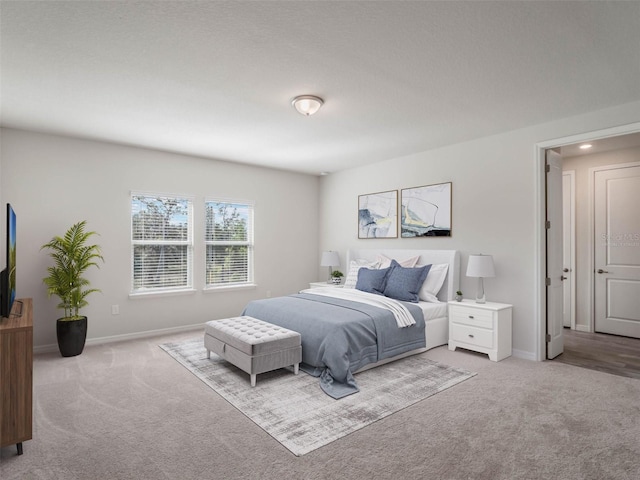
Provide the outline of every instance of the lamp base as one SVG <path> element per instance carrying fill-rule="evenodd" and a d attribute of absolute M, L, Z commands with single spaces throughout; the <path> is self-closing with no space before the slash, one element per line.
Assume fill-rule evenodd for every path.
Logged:
<path fill-rule="evenodd" d="M 486 299 L 483 284 L 483 277 L 478 277 L 478 286 L 476 298 L 476 303 L 480 304 L 484 304 L 486 303 Z"/>

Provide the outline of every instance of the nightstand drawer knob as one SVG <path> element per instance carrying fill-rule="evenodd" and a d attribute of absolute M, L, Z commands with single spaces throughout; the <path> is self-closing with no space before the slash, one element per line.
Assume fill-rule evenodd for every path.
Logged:
<path fill-rule="evenodd" d="M 467 335 L 471 338 L 474 338 L 474 335 L 473 334 L 469 334 Z"/>
<path fill-rule="evenodd" d="M 467 316 L 471 319 L 474 319 L 474 316 L 472 315 Z"/>

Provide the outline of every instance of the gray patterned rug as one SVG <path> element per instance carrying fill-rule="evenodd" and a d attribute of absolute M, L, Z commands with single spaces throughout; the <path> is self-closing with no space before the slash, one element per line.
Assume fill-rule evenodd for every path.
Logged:
<path fill-rule="evenodd" d="M 159 346 L 294 454 L 301 456 L 446 389 L 471 377 L 476 374 L 431 361 L 420 355 L 411 356 L 355 375 L 360 392 L 338 400 L 331 398 L 320 389 L 318 379 L 302 372 L 295 376 L 290 369 L 282 369 L 258 375 L 256 387 L 251 388 L 249 375 L 213 354 L 207 360 L 202 338 L 197 338 L 177 343 L 167 343 Z"/>

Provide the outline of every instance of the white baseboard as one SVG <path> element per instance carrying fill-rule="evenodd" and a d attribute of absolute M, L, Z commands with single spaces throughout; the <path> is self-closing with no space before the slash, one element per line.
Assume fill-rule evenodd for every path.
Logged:
<path fill-rule="evenodd" d="M 524 351 L 520 350 L 512 349 L 512 356 L 528 360 L 535 361 L 537 360 L 535 354 L 532 352 Z"/>
<path fill-rule="evenodd" d="M 85 341 L 85 346 L 97 345 L 117 342 L 157 336 L 169 334 L 185 332 L 204 328 L 204 324 L 193 324 L 191 325 L 153 330 L 141 332 L 88 339 Z M 38 346 L 34 346 L 33 351 L 34 354 L 49 353 L 58 351 L 58 345 L 57 344 L 53 344 Z"/>
<path fill-rule="evenodd" d="M 53 352 L 58 351 L 58 345 L 56 344 L 47 344 L 49 345 L 34 346 L 33 349 L 33 353 L 34 355 L 39 354 L 49 353 Z"/>
<path fill-rule="evenodd" d="M 576 323 L 575 330 L 578 331 L 590 333 L 591 333 L 591 330 L 589 326 L 585 325 L 577 325 Z"/>

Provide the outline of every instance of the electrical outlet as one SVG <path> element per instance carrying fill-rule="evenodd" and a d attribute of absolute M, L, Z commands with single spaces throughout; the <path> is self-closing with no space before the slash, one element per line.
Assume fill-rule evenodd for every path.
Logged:
<path fill-rule="evenodd" d="M 119 305 L 112 305 L 111 308 L 112 315 L 119 315 Z"/>

